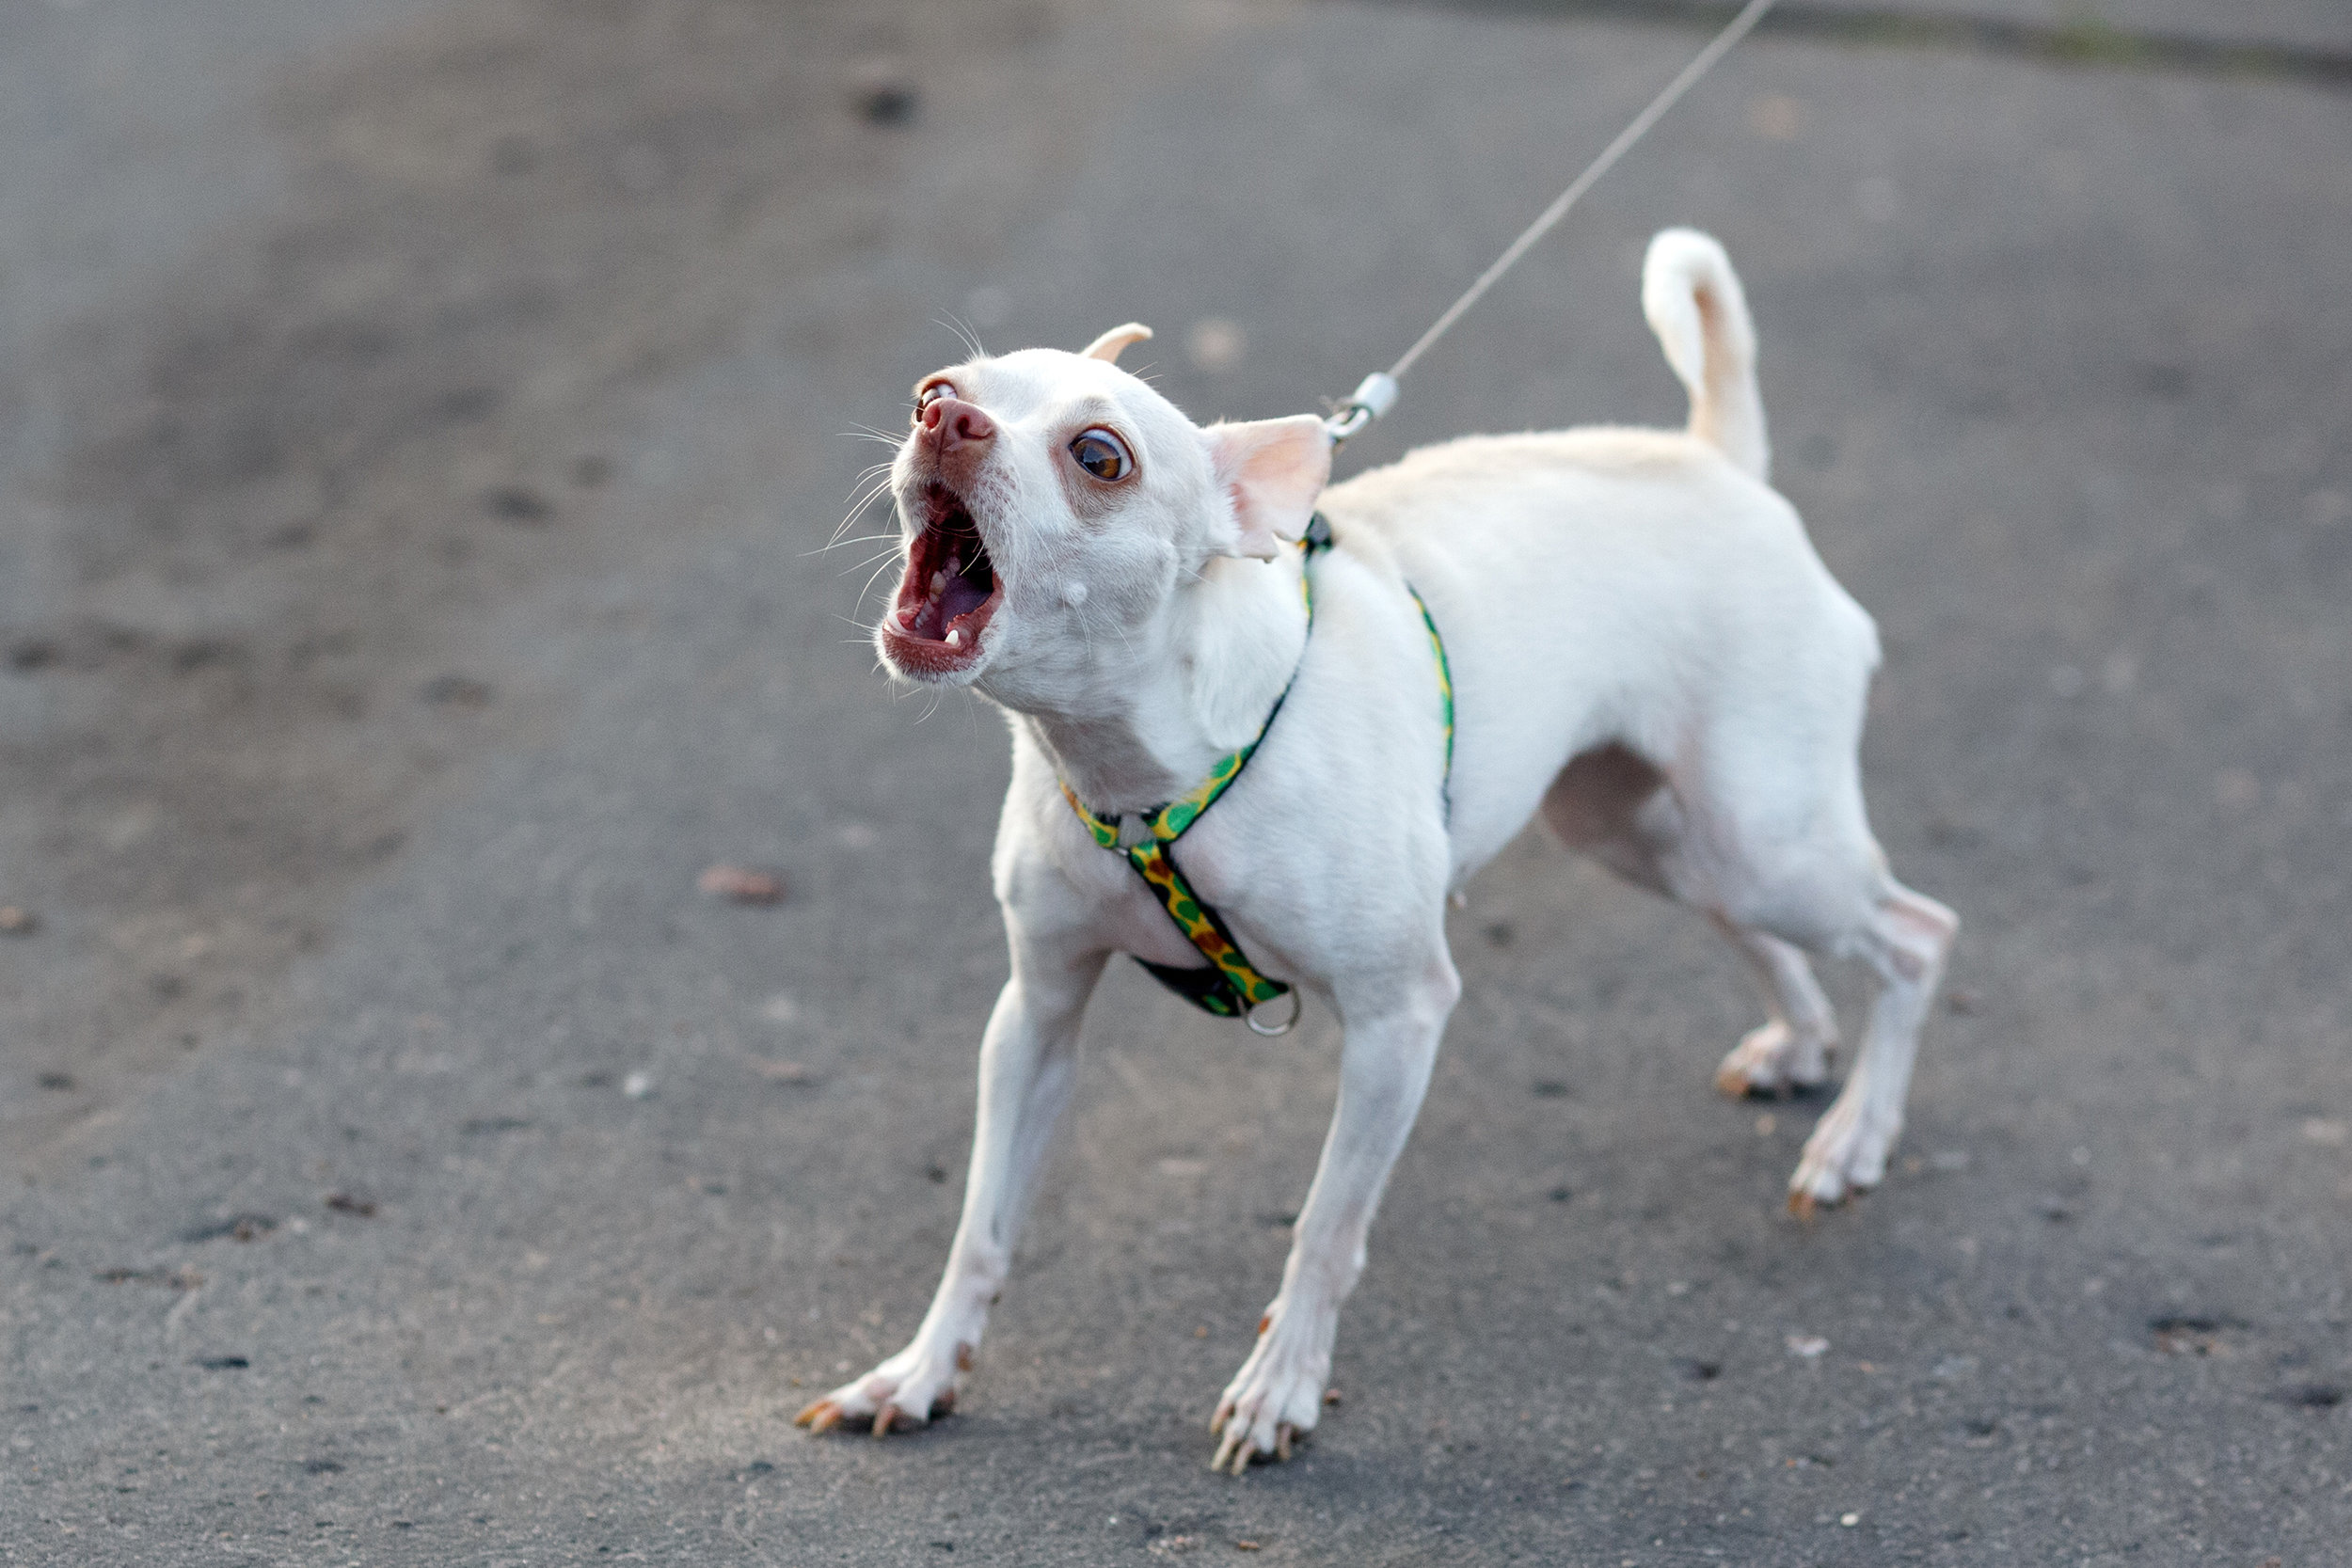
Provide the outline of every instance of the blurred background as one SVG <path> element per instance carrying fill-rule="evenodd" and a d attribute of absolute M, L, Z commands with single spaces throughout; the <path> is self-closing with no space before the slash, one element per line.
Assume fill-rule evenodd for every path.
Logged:
<path fill-rule="evenodd" d="M 891 1445 L 803 1439 L 789 1413 L 912 1332 L 955 1222 L 977 1034 L 1005 967 L 985 871 L 1007 744 L 979 704 L 893 691 L 862 640 L 879 509 L 826 549 L 917 376 L 984 343 L 1075 345 L 1131 317 L 1160 334 L 1128 360 L 1199 419 L 1311 411 L 1391 358 L 1730 12 L 1670 0 L 1090 5 L 1066 0 L 18 0 L 0 15 L 0 1561 L 1107 1561 L 1168 1555 L 1298 1561 L 2314 1563 L 2352 1531 L 2352 1000 L 2345 982 L 2352 786 L 2352 17 L 2337 0 L 1789 0 L 1427 359 L 1345 470 L 1465 431 L 1682 417 L 1636 302 L 1642 246 L 1671 222 L 1717 233 L 1746 279 L 1782 485 L 1887 643 L 1865 753 L 1876 826 L 1901 873 L 1967 922 L 1886 1188 L 1805 1227 L 1778 1200 L 1819 1102 L 1723 1102 L 1708 1074 L 1759 1009 L 1738 962 L 1706 928 L 1529 837 L 1479 879 L 1452 930 L 1468 991 L 1339 1341 L 1336 1406 L 1300 1459 L 1237 1483 L 1207 1475 L 1206 1416 L 1272 1290 L 1329 1106 L 1337 1033 L 1327 1016 L 1271 1044 L 1196 1016 L 1122 968 L 1100 994 L 1076 1109 L 961 1416 Z M 713 864 L 775 876 L 739 899 L 697 885 Z"/>

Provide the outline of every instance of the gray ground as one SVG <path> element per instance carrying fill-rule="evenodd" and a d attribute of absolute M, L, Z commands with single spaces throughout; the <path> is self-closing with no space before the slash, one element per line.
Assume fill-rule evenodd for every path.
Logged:
<path fill-rule="evenodd" d="M 1674 220 L 1725 238 L 1759 316 L 1782 483 L 1889 645 L 1866 752 L 1877 825 L 1901 872 L 1967 918 L 1952 1005 L 1927 1040 L 1902 1161 L 1881 1194 L 1805 1227 L 1778 1200 L 1816 1103 L 1725 1103 L 1706 1078 L 1757 1006 L 1711 932 L 1530 838 L 1482 877 L 1454 929 L 1468 992 L 1338 1347 L 1339 1404 L 1300 1459 L 1237 1482 L 1208 1475 L 1205 1416 L 1270 1291 L 1327 1110 L 1336 1039 L 1327 1017 L 1269 1046 L 1117 973 L 1093 1013 L 1079 1104 L 962 1416 L 908 1440 L 804 1439 L 788 1414 L 913 1328 L 953 1225 L 977 1034 L 1004 967 L 984 874 L 1006 745 L 979 706 L 893 695 L 856 634 L 865 547 L 818 554 L 915 375 L 960 354 L 947 317 L 1009 346 L 1149 319 L 1160 385 L 1198 415 L 1295 412 L 1385 361 L 1696 43 L 1687 27 L 1546 7 L 876 4 L 26 0 L 0 22 L 0 897 L 39 923 L 0 942 L 1 1560 L 22 1562 L 1120 1561 L 1152 1552 L 1267 1562 L 2323 1563 L 2352 1535 L 2352 1085 L 2347 1085 L 2352 565 L 2352 96 L 2340 86 L 2352 19 L 2328 0 L 2111 5 L 2117 24 L 2304 51 L 2233 75 L 1778 33 L 1753 40 L 1434 356 L 1352 464 L 1456 432 L 1680 412 L 1634 301 L 1641 244 Z M 717 860 L 781 868 L 781 907 L 717 904 L 693 883 Z M 913 86 L 912 119 L 866 113 L 877 80 Z M 1981 14 L 2065 22 L 2082 10 L 2010 0 Z"/>

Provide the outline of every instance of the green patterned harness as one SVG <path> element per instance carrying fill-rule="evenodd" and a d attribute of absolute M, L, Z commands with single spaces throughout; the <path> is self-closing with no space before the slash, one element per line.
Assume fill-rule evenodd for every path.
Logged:
<path fill-rule="evenodd" d="M 1168 989 L 1218 1017 L 1242 1018 L 1253 1030 L 1268 1036 L 1285 1033 L 1296 1020 L 1295 1000 L 1289 1019 L 1275 1026 L 1259 1023 L 1254 1010 L 1293 992 L 1289 985 L 1263 974 L 1249 963 L 1216 911 L 1199 898 L 1169 855 L 1174 843 L 1207 811 L 1240 774 L 1273 725 L 1291 689 L 1287 683 L 1255 738 L 1216 764 L 1202 783 L 1182 798 L 1131 818 L 1105 817 L 1087 808 L 1065 780 L 1061 790 L 1100 847 L 1122 855 L 1142 878 L 1178 927 L 1209 961 L 1205 970 L 1137 961 Z M 1445 781 L 1441 788 L 1449 816 L 1454 726 L 1454 689 L 1444 645 L 1425 602 L 1407 585 L 1430 641 L 1437 666 L 1446 748 Z M 1332 545 L 1329 525 L 1318 512 L 1300 541 L 1306 562 Z M 1312 584 L 1302 562 L 1301 593 L 1311 634 L 1313 609 Z"/>

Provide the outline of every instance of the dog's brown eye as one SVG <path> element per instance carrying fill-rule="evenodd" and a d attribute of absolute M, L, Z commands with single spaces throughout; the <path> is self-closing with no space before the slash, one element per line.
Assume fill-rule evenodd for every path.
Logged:
<path fill-rule="evenodd" d="M 1082 433 L 1073 440 L 1069 450 L 1078 465 L 1096 479 L 1107 482 L 1120 481 L 1133 471 L 1134 462 L 1125 445 L 1115 434 L 1104 428 L 1095 427 Z"/>

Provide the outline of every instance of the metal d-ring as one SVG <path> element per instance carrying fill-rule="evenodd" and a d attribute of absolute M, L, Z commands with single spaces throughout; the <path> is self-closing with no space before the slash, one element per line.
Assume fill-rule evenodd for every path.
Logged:
<path fill-rule="evenodd" d="M 1300 994 L 1295 988 L 1286 992 L 1291 1005 L 1289 1016 L 1278 1024 L 1262 1024 L 1258 1017 L 1258 1008 L 1271 1006 L 1279 1001 L 1279 997 L 1253 1006 L 1244 1013 L 1244 1021 L 1253 1032 L 1263 1037 L 1276 1037 L 1288 1033 L 1298 1022 L 1302 1009 Z"/>

